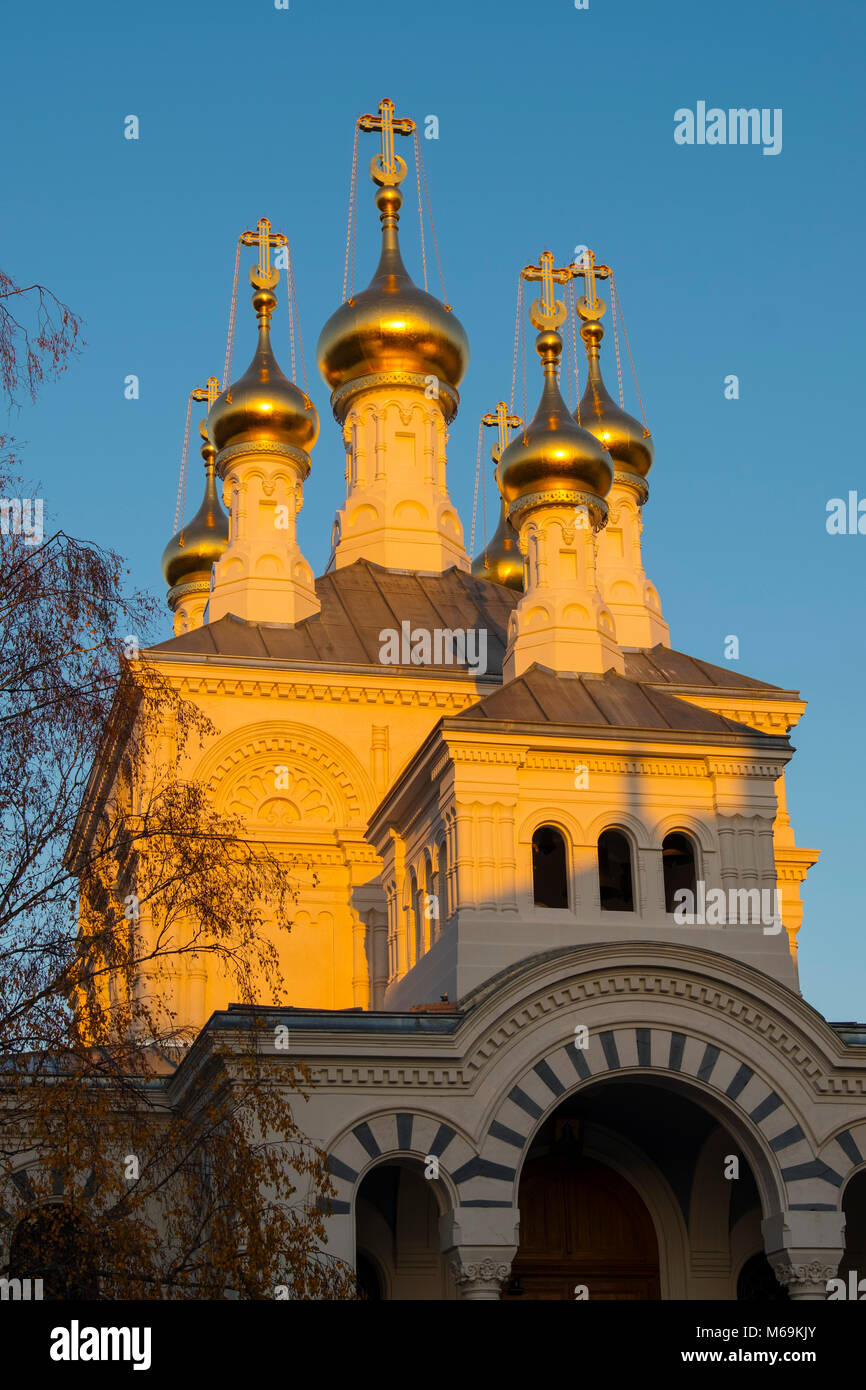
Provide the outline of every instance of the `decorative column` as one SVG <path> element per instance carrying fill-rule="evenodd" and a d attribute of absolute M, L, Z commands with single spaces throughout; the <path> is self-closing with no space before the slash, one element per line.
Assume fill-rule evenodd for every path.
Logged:
<path fill-rule="evenodd" d="M 790 1298 L 796 1300 L 826 1300 L 828 1281 L 835 1277 L 844 1252 L 845 1213 L 809 1210 L 778 1213 L 762 1222 L 762 1230 L 768 1259 L 779 1282 L 787 1288 Z"/>
<path fill-rule="evenodd" d="M 518 1248 L 519 1213 L 515 1208 L 460 1208 L 444 1213 L 439 1220 L 441 1244 L 449 1269 L 455 1280 L 459 1300 L 490 1301 L 499 1299 L 503 1287 L 510 1277 L 512 1263 Z"/>
<path fill-rule="evenodd" d="M 503 1287 L 511 1275 L 511 1262 L 498 1258 L 498 1251 L 464 1263 L 462 1256 L 452 1258 L 449 1262 L 449 1268 L 455 1280 L 459 1299 L 469 1301 L 499 1301 Z"/>

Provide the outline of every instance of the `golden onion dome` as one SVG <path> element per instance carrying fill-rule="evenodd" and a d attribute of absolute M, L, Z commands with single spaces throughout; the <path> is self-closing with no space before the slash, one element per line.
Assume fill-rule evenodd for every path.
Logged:
<path fill-rule="evenodd" d="M 196 514 L 166 546 L 162 558 L 163 577 L 170 588 L 198 581 L 205 585 L 209 582 L 211 567 L 222 555 L 228 545 L 229 525 L 219 499 L 215 474 L 215 449 L 207 433 L 206 423 L 202 420 L 200 432 L 204 441 L 201 451 L 205 466 L 206 481 L 203 500 Z"/>
<path fill-rule="evenodd" d="M 435 377 L 440 387 L 439 400 L 448 419 L 457 411 L 457 387 L 464 376 L 469 360 L 468 340 L 464 328 L 451 309 L 415 284 L 401 259 L 398 234 L 399 211 L 403 200 L 400 190 L 391 183 L 378 188 L 375 198 L 382 226 L 382 246 L 378 267 L 368 288 L 350 298 L 333 313 L 321 331 L 317 351 L 319 370 L 334 394 L 347 395 L 346 389 L 370 376 L 406 374 L 422 378 Z"/>
<path fill-rule="evenodd" d="M 653 463 L 654 449 L 651 437 L 642 425 L 615 402 L 608 393 L 601 375 L 599 346 L 605 330 L 596 318 L 582 324 L 581 335 L 586 346 L 588 362 L 588 376 L 587 385 L 575 416 L 581 426 L 592 433 L 610 453 L 616 467 L 646 478 Z"/>
<path fill-rule="evenodd" d="M 563 340 L 554 328 L 545 328 L 536 337 L 536 348 L 542 360 L 544 375 L 542 396 L 534 418 L 525 429 L 516 433 L 502 455 L 498 469 L 499 484 L 512 516 L 518 501 L 526 503 L 539 494 L 562 493 L 568 498 L 575 493 L 590 494 L 596 499 L 604 499 L 611 486 L 613 472 L 609 457 L 593 434 L 577 425 L 561 395 L 557 378 L 557 371 Z"/>
<path fill-rule="evenodd" d="M 499 523 L 489 542 L 472 563 L 471 570 L 473 577 L 500 584 L 519 592 L 524 592 L 524 566 L 519 547 L 518 535 L 508 517 L 505 499 L 501 497 Z M 497 462 L 497 451 L 495 447 L 491 457 Z"/>
<path fill-rule="evenodd" d="M 216 399 L 208 414 L 208 430 L 218 452 L 234 445 L 262 443 L 286 444 L 308 453 L 315 443 L 319 428 L 318 414 L 308 395 L 286 377 L 277 363 L 270 341 L 270 322 L 277 299 L 270 287 L 256 283 L 254 270 L 250 276 L 255 289 L 252 299 L 258 322 L 258 343 L 255 355 L 246 372 Z M 278 281 L 278 271 L 272 271 L 273 283 Z"/>

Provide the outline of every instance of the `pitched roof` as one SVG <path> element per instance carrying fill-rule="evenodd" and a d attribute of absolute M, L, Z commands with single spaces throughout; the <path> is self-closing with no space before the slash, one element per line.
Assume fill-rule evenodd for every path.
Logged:
<path fill-rule="evenodd" d="M 316 590 L 322 611 L 296 625 L 249 623 L 230 615 L 149 649 L 157 653 L 236 657 L 298 661 L 311 664 L 380 665 L 380 632 L 387 628 L 400 632 L 402 621 L 422 630 L 487 629 L 487 671 L 494 678 L 501 673 L 508 617 L 518 597 L 512 591 L 453 568 L 439 575 L 389 570 L 362 559 L 345 568 L 330 572 L 316 580 Z"/>
<path fill-rule="evenodd" d="M 455 723 L 477 720 L 516 723 L 614 727 L 619 729 L 658 730 L 699 733 L 747 733 L 753 738 L 763 737 L 754 730 L 638 681 L 621 676 L 612 670 L 600 675 L 571 676 L 556 672 L 534 663 L 522 676 L 504 685 L 454 717 Z"/>
<path fill-rule="evenodd" d="M 700 686 L 723 687 L 730 689 L 751 689 L 782 693 L 781 688 L 741 674 L 731 667 L 720 667 L 658 644 L 651 649 L 628 650 L 624 653 L 627 676 L 633 680 L 651 683 L 661 682 L 683 686 Z"/>
<path fill-rule="evenodd" d="M 387 569 L 362 558 L 347 567 L 327 573 L 314 581 L 322 611 L 298 624 L 250 623 L 231 615 L 149 648 L 155 653 L 289 661 L 314 664 L 380 666 L 380 631 L 390 628 L 399 632 L 402 621 L 420 629 L 487 629 L 487 677 L 501 677 L 508 619 L 521 596 L 512 590 L 453 568 L 438 575 Z M 659 645 L 652 648 L 625 651 L 626 675 L 635 682 L 698 687 L 759 690 L 782 693 L 780 688 Z M 433 662 L 433 669 L 456 670 L 452 664 Z"/>

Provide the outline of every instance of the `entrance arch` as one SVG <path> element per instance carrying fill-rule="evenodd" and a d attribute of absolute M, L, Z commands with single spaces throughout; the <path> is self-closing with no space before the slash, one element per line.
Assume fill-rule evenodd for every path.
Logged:
<path fill-rule="evenodd" d="M 761 1199 L 772 1186 L 772 1164 L 749 1122 L 754 1105 L 743 1115 L 730 1105 L 730 1085 L 724 1098 L 681 1071 L 616 1066 L 620 1046 L 609 1037 L 601 1043 L 607 1067 L 590 1070 L 580 1053 L 570 1047 L 588 1074 L 570 1088 L 562 1082 L 561 1051 L 536 1065 L 510 1092 L 488 1132 L 498 1141 L 522 1149 L 512 1173 L 513 1202 L 520 1214 L 520 1236 L 506 1297 L 575 1298 L 575 1285 L 586 1285 L 590 1299 L 688 1298 L 729 1299 L 737 1297 L 737 1276 L 742 1259 L 733 1229 L 760 1228 L 767 1209 Z M 631 1255 L 619 1244 L 623 1223 L 632 1230 Z M 487 1172 L 506 1181 L 508 1168 L 493 1166 L 493 1147 Z M 550 1101 L 546 1109 L 538 1102 L 539 1084 L 543 1083 Z M 523 1111 L 524 1139 L 520 1143 L 515 1111 Z M 757 1149 L 765 1166 L 760 1177 L 751 1157 Z M 557 1244 L 550 1234 L 558 1225 L 562 1237 Z M 526 1133 L 526 1115 L 535 1120 Z"/>
<path fill-rule="evenodd" d="M 361 1294 L 374 1300 L 441 1300 L 454 1297 L 454 1285 L 442 1253 L 439 1226 L 443 1198 L 437 1182 L 425 1179 L 423 1163 L 416 1158 L 395 1155 L 367 1170 L 358 1187 L 355 1204 L 355 1264 Z"/>

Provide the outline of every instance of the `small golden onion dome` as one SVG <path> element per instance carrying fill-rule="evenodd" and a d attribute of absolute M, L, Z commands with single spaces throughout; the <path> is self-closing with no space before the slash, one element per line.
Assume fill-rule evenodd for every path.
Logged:
<path fill-rule="evenodd" d="M 284 375 L 275 358 L 270 341 L 270 320 L 277 301 L 272 289 L 257 287 L 251 301 L 257 315 L 259 333 L 256 353 L 245 374 L 217 398 L 208 414 L 208 430 L 218 452 L 232 445 L 263 442 L 288 444 L 308 453 L 315 443 L 319 428 L 318 414 L 310 398 Z"/>
<path fill-rule="evenodd" d="M 654 449 L 651 438 L 640 423 L 616 404 L 607 391 L 601 375 L 599 349 L 604 330 L 600 322 L 592 320 L 582 324 L 581 335 L 586 346 L 588 362 L 588 376 L 587 385 L 575 417 L 583 428 L 591 432 L 608 450 L 616 467 L 632 472 L 643 478 L 649 473 L 653 461 Z"/>
<path fill-rule="evenodd" d="M 510 588 L 518 592 L 524 592 L 524 567 L 517 534 L 507 515 L 507 508 L 504 498 L 500 499 L 500 515 L 498 525 L 489 543 L 472 563 L 471 570 L 473 577 L 490 581 Z M 496 462 L 496 450 L 493 457 Z"/>
<path fill-rule="evenodd" d="M 219 500 L 215 474 L 215 449 L 207 434 L 206 422 L 201 421 L 200 432 L 204 441 L 201 452 L 204 461 L 206 478 L 204 495 L 201 505 L 195 515 L 167 545 L 162 556 L 162 573 L 169 588 L 199 580 L 209 580 L 212 565 L 221 557 L 228 544 L 229 524 Z"/>
<path fill-rule="evenodd" d="M 560 393 L 557 377 L 557 367 L 562 349 L 562 340 L 556 329 L 548 328 L 538 334 L 535 344 L 543 363 L 544 383 L 541 399 L 534 418 L 527 427 L 516 433 L 504 451 L 498 467 L 499 485 L 506 502 L 511 504 L 532 494 L 559 491 L 589 493 L 602 500 L 610 489 L 613 472 L 608 454 L 593 435 L 577 425 Z"/>
<path fill-rule="evenodd" d="M 454 313 L 441 302 L 417 286 L 405 268 L 399 248 L 398 223 L 403 197 L 398 187 L 386 184 L 378 189 L 375 198 L 382 226 L 382 245 L 379 265 L 369 286 L 339 307 L 323 326 L 316 351 L 320 373 L 333 392 L 368 375 L 406 373 L 432 377 L 456 390 L 467 369 L 470 348 L 464 328 Z"/>

